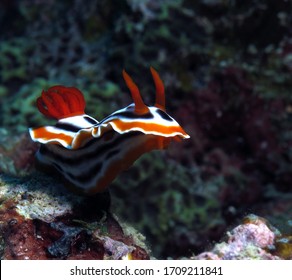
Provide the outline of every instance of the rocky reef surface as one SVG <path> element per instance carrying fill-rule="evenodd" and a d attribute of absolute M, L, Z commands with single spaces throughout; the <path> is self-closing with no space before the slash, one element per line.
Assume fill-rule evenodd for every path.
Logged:
<path fill-rule="evenodd" d="M 64 1 L 22 0 L 0 1 L 0 174 L 4 191 L 0 198 L 3 211 L 0 221 L 7 238 L 8 228 L 9 206 L 13 195 L 18 202 L 23 212 L 16 211 L 19 221 L 28 218 L 31 232 L 40 224 L 40 228 L 49 231 L 46 243 L 39 239 L 37 244 L 42 244 L 46 256 L 53 257 L 48 250 L 58 239 L 70 253 L 63 254 L 57 253 L 55 257 L 66 258 L 80 245 L 68 249 L 73 235 L 79 240 L 96 240 L 89 229 L 76 233 L 88 223 L 99 223 L 104 219 L 126 221 L 145 236 L 152 253 L 146 253 L 158 258 L 175 258 L 196 256 L 209 248 L 210 244 L 221 242 L 226 232 L 237 225 L 241 225 L 242 218 L 251 213 L 264 218 L 279 229 L 284 239 L 276 237 L 276 248 L 288 248 L 280 258 L 289 258 L 292 211 L 292 97 L 291 93 L 292 55 L 292 2 L 283 0 L 256 0 L 238 1 L 200 0 L 196 1 L 182 0 L 114 0 Z M 36 109 L 35 102 L 42 90 L 54 85 L 76 86 L 84 93 L 87 103 L 86 112 L 99 120 L 131 102 L 121 74 L 124 67 L 137 83 L 146 104 L 154 104 L 154 87 L 149 71 L 149 65 L 156 68 L 165 84 L 167 110 L 191 136 L 190 140 L 171 146 L 167 152 L 155 152 L 144 156 L 109 186 L 111 197 L 111 209 L 106 216 L 99 214 L 91 219 L 89 213 L 73 218 L 80 199 L 80 206 L 85 198 L 63 195 L 64 204 L 51 199 L 48 190 L 63 187 L 46 176 L 36 173 L 33 166 L 34 154 L 38 147 L 30 141 L 27 131 L 28 127 L 50 124 Z M 36 219 L 25 214 L 31 206 L 24 190 L 27 186 L 36 206 L 47 194 L 53 206 L 46 205 L 45 210 L 39 210 Z M 111 239 L 136 247 L 130 242 L 109 235 Z M 98 248 L 108 243 L 99 239 Z M 61 215 L 54 219 L 55 212 Z"/>
<path fill-rule="evenodd" d="M 192 259 L 207 260 L 267 260 L 292 259 L 292 236 L 283 236 L 276 228 L 269 224 L 266 220 L 255 215 L 249 215 L 243 219 L 242 223 L 230 231 L 227 232 L 227 241 L 216 244 L 211 251 L 201 253 Z"/>
<path fill-rule="evenodd" d="M 21 178 L 5 175 L 0 176 L 0 193 L 1 197 L 0 218 L 0 249 L 1 259 L 37 259 L 41 260 L 52 259 L 136 259 L 140 260 L 154 258 L 150 251 L 156 244 L 149 244 L 146 240 L 145 236 L 138 232 L 132 227 L 120 221 L 118 217 L 110 212 L 110 196 L 108 192 L 94 197 L 80 197 L 68 192 L 58 181 L 37 172 L 32 176 Z M 292 236 L 284 236 L 264 219 L 254 215 L 248 215 L 242 223 L 227 233 L 227 240 L 216 244 L 213 249 L 191 257 L 190 259 L 222 260 L 227 259 L 267 259 L 271 260 L 292 259 Z"/>
<path fill-rule="evenodd" d="M 130 225 L 126 223 L 116 215 L 113 209 L 117 209 L 121 206 L 113 205 L 117 199 L 111 199 L 110 191 L 92 196 L 82 196 L 69 192 L 63 185 L 59 179 L 36 171 L 32 164 L 35 150 L 37 145 L 25 146 L 27 138 L 23 135 L 9 145 L 10 150 L 16 151 L 20 154 L 24 151 L 31 151 L 23 157 L 12 157 L 16 153 L 7 152 L 7 142 L 1 144 L 0 155 L 5 152 L 6 157 L 2 157 L 1 165 L 0 186 L 0 249 L 1 259 L 145 259 L 156 258 L 155 253 L 160 246 L 159 242 L 151 243 L 151 237 L 149 240 Z M 292 237 L 288 234 L 283 234 L 266 220 L 255 215 L 248 215 L 240 225 L 227 232 L 227 237 L 224 237 L 223 230 L 220 237 L 222 241 L 215 245 L 213 249 L 196 255 L 191 251 L 191 259 L 292 259 Z M 164 215 L 153 220 L 149 225 L 157 221 L 157 241 L 159 237 L 159 232 L 168 229 L 166 221 L 182 221 L 187 225 L 188 220 L 182 220 L 179 216 L 184 208 L 177 203 L 176 210 L 172 210 L 166 205 Z M 183 240 L 181 228 L 172 229 L 175 248 L 180 244 L 184 248 L 188 239 Z M 196 212 L 196 216 L 200 225 L 204 224 L 206 209 L 202 207 Z M 192 237 L 189 232 L 188 238 L 197 239 L 200 235 L 194 232 Z M 204 230 L 210 234 L 215 227 L 210 226 Z M 20 165 L 20 170 L 27 171 L 21 175 L 16 175 Z M 204 199 L 197 194 L 197 203 Z M 189 228 L 197 228 L 189 224 Z M 188 215 L 195 215 L 190 211 Z"/>
<path fill-rule="evenodd" d="M 109 212 L 110 199 L 108 192 L 95 197 L 85 198 L 67 192 L 60 182 L 41 174 L 33 174 L 32 176 L 20 178 L 7 175 L 0 175 L 0 192 L 1 202 L 0 211 L 1 259 L 101 259 L 150 259 L 150 251 L 145 244 L 145 237 L 130 226 L 123 223 L 113 214 Z"/>

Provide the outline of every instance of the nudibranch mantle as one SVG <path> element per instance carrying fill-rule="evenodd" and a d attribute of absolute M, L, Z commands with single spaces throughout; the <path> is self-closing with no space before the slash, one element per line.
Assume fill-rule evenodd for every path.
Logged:
<path fill-rule="evenodd" d="M 28 129 L 32 140 L 42 145 L 36 155 L 37 162 L 47 170 L 57 171 L 65 180 L 67 184 L 79 192 L 86 194 L 92 194 L 104 191 L 109 184 L 123 171 L 130 167 L 143 153 L 158 149 L 166 149 L 171 141 L 189 138 L 189 136 L 173 118 L 166 113 L 164 91 L 164 86 L 157 72 L 151 67 L 151 72 L 156 88 L 156 101 L 154 106 L 145 106 L 137 86 L 124 70 L 123 76 L 130 91 L 134 102 L 125 108 L 116 111 L 99 122 L 90 116 L 84 113 L 85 105 L 83 94 L 76 88 L 60 86 L 51 87 L 38 98 L 37 107 L 45 116 L 57 119 L 56 125 Z"/>

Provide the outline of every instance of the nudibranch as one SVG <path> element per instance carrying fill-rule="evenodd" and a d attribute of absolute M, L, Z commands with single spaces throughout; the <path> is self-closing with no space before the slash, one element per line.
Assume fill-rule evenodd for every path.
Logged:
<path fill-rule="evenodd" d="M 47 91 L 43 91 L 36 103 L 40 112 L 48 117 L 57 119 L 56 125 L 28 129 L 32 140 L 41 144 L 40 148 L 36 155 L 37 162 L 47 170 L 54 170 L 61 174 L 67 184 L 83 194 L 92 194 L 104 191 L 107 187 L 117 176 L 121 172 L 127 169 L 142 155 L 153 150 L 167 148 L 171 140 L 177 140 L 189 138 L 189 136 L 175 120 L 166 113 L 164 86 L 157 72 L 150 67 L 156 90 L 156 100 L 154 106 L 145 106 L 137 86 L 127 73 L 123 70 L 123 77 L 134 101 L 130 105 L 111 114 L 99 122 L 85 113 L 85 102 L 82 92 L 73 87 L 57 86 L 50 87 Z"/>

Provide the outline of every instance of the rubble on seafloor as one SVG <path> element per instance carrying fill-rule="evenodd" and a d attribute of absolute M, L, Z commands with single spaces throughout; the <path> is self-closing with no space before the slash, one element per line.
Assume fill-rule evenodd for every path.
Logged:
<path fill-rule="evenodd" d="M 117 217 L 110 212 L 110 197 L 108 192 L 92 197 L 81 197 L 68 192 L 56 179 L 34 172 L 33 176 L 18 178 L 7 175 L 0 175 L 0 195 L 1 199 L 0 214 L 0 249 L 1 259 L 143 259 L 151 259 L 150 247 L 145 245 L 145 237 L 129 226 L 119 221 Z M 279 230 L 269 224 L 266 220 L 255 215 L 248 215 L 242 223 L 227 233 L 227 240 L 215 245 L 213 249 L 193 257 L 190 259 L 211 259 L 215 260 L 234 259 L 267 259 L 271 260 L 292 259 L 292 238 L 281 234 Z"/>
<path fill-rule="evenodd" d="M 199 260 L 253 260 L 257 259 L 262 260 L 269 260 L 292 259 L 292 240 L 291 236 L 282 236 L 280 232 L 274 227 L 268 223 L 268 221 L 260 217 L 251 214 L 244 218 L 243 223 L 239 225 L 227 233 L 227 241 L 222 242 L 215 245 L 212 250 L 200 254 L 192 258 Z"/>
<path fill-rule="evenodd" d="M 145 244 L 145 237 L 127 225 L 120 223 L 117 217 L 109 211 L 110 201 L 108 192 L 92 197 L 81 197 L 70 193 L 58 182 L 53 178 L 49 178 L 44 175 L 36 173 L 31 176 L 17 178 L 10 175 L 1 175 L 0 180 L 0 249 L 1 259 L 44 259 L 141 259 L 150 259 L 150 251 Z"/>

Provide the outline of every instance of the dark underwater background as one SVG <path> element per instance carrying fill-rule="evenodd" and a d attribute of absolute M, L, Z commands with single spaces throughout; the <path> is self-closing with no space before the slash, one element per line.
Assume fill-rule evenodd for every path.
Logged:
<path fill-rule="evenodd" d="M 27 134 L 27 128 L 52 123 L 39 113 L 34 102 L 43 89 L 58 84 L 77 87 L 84 93 L 87 102 L 86 113 L 99 120 L 132 102 L 122 77 L 122 70 L 126 69 L 139 87 L 145 103 L 154 104 L 155 90 L 149 69 L 152 65 L 159 73 L 165 85 L 167 112 L 179 122 L 191 138 L 180 143 L 173 143 L 167 151 L 157 151 L 142 156 L 130 169 L 119 176 L 110 186 L 111 211 L 144 235 L 153 255 L 158 258 L 176 258 L 189 257 L 207 249 L 220 240 L 226 231 L 238 224 L 247 214 L 255 214 L 266 219 L 283 233 L 291 235 L 292 225 L 292 2 L 283 0 L 248 0 L 244 1 L 204 0 L 193 1 L 181 0 L 91 0 L 87 1 L 27 0 L 1 0 L 0 8 L 0 173 L 16 176 L 33 176 L 32 144 Z"/>

